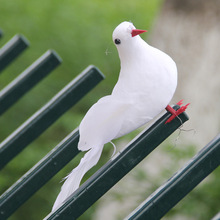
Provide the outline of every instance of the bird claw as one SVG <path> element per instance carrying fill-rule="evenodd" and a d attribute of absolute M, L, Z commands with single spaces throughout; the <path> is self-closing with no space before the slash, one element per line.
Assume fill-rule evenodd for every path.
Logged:
<path fill-rule="evenodd" d="M 170 112 L 172 114 L 171 117 L 164 123 L 166 124 L 170 122 L 179 115 L 185 111 L 190 103 L 186 104 L 185 106 L 181 106 L 178 110 L 174 110 L 171 106 L 168 105 L 166 108 L 166 110 Z M 183 100 L 180 100 L 177 104 L 177 105 L 181 105 L 183 104 Z"/>
<path fill-rule="evenodd" d="M 175 104 L 181 106 L 183 103 L 183 99 L 181 100 L 177 103 Z"/>

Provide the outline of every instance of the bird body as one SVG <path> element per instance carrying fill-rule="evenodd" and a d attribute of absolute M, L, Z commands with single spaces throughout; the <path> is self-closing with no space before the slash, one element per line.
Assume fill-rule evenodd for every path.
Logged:
<path fill-rule="evenodd" d="M 127 116 L 124 120 L 123 125 L 119 133 L 116 137 L 122 136 L 134 130 L 143 125 L 160 113 L 168 104 L 172 98 L 177 85 L 177 70 L 175 62 L 165 53 L 147 44 L 139 35 L 132 38 L 126 35 L 121 41 L 122 43 L 117 46 L 118 51 L 121 64 L 121 68 L 118 81 L 113 89 L 112 96 L 116 97 L 119 99 L 132 103 L 131 108 L 127 110 Z M 117 27 L 113 33 L 113 40 L 120 38 L 121 32 L 121 26 L 125 26 L 124 32 L 129 32 L 135 28 L 131 23 L 123 22 Z M 123 42 L 125 42 L 123 46 Z"/>
<path fill-rule="evenodd" d="M 121 67 L 119 78 L 113 90 L 111 95 L 103 97 L 91 107 L 81 122 L 79 129 L 80 137 L 78 145 L 78 149 L 82 151 L 88 151 L 81 160 L 79 165 L 68 175 L 59 195 L 54 205 L 53 210 L 57 209 L 64 201 L 73 192 L 78 188 L 83 175 L 97 163 L 100 157 L 104 145 L 114 139 L 124 135 L 136 129 L 145 124 L 159 114 L 163 110 L 164 110 L 172 98 L 177 85 L 177 71 L 175 62 L 166 54 L 159 50 L 147 44 L 139 35 L 139 34 L 145 31 L 135 29 L 132 23 L 128 22 L 123 22 L 116 27 L 113 33 L 113 40 L 116 45 L 120 59 Z"/>

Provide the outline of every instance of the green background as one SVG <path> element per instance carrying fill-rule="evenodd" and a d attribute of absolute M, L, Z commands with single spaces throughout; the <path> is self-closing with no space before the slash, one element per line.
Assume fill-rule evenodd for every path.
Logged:
<path fill-rule="evenodd" d="M 23 34 L 30 42 L 30 47 L 14 62 L 0 74 L 0 89 L 4 88 L 7 84 L 45 52 L 49 49 L 54 49 L 61 57 L 63 61 L 61 65 L 27 94 L 23 97 L 0 118 L 0 141 L 3 140 L 22 123 L 41 107 L 71 80 L 77 76 L 81 71 L 89 65 L 93 64 L 99 68 L 107 78 L 102 82 L 75 106 L 64 115 L 52 126 L 43 134 L 7 165 L 0 173 L 0 191 L 3 192 L 64 138 L 68 134 L 77 127 L 89 107 L 101 97 L 110 93 L 117 79 L 120 67 L 118 55 L 111 36 L 114 29 L 119 23 L 126 20 L 132 21 L 137 28 L 143 29 L 147 29 L 148 33 L 142 36 L 146 38 L 152 27 L 155 18 L 160 9 L 162 2 L 161 0 L 139 0 L 105 1 L 97 0 L 85 1 L 73 0 L 75 1 L 65 0 L 61 1 L 55 0 L 1 0 L 0 5 L 0 28 L 4 31 L 4 36 L 0 41 L 0 47 L 2 46 L 17 33 Z M 61 171 L 9 218 L 10 220 L 41 219 L 49 213 L 53 203 L 60 189 L 60 181 L 79 161 L 82 155 L 80 155 Z M 194 215 L 198 210 L 198 201 L 197 196 L 202 197 L 205 190 L 208 190 L 209 199 L 212 205 L 206 212 L 208 217 L 214 215 L 217 209 L 215 202 L 218 198 L 216 192 L 218 185 L 215 186 L 211 189 L 205 188 L 191 195 L 190 204 L 188 199 L 185 205 L 179 206 L 168 214 L 171 216 L 180 212 Z M 171 152 L 177 160 L 183 156 L 192 157 L 195 153 L 189 146 L 183 153 L 177 150 Z M 106 162 L 111 154 L 112 149 L 108 144 L 104 151 L 103 156 L 98 166 L 100 166 Z M 97 205 L 96 204 L 79 219 L 91 219 Z M 89 177 L 93 170 L 85 176 Z M 132 138 L 136 133 L 134 133 L 128 138 Z M 152 189 L 158 187 L 155 183 Z M 171 171 L 165 171 L 172 175 Z"/>

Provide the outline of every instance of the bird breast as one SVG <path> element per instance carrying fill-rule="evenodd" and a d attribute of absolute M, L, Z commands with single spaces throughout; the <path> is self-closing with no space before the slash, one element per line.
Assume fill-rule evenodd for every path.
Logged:
<path fill-rule="evenodd" d="M 166 54 L 159 50 L 155 48 L 149 46 L 146 54 L 143 52 L 138 55 L 133 57 L 133 59 L 131 55 L 129 62 L 125 60 L 121 60 L 121 69 L 118 81 L 115 86 L 113 90 L 112 95 L 123 100 L 130 100 L 133 104 L 133 108 L 131 112 L 131 118 L 132 114 L 137 116 L 136 120 L 144 122 L 145 118 L 147 120 L 154 117 L 162 111 L 168 104 L 171 100 L 175 91 L 177 84 L 177 71 L 175 62 Z"/>

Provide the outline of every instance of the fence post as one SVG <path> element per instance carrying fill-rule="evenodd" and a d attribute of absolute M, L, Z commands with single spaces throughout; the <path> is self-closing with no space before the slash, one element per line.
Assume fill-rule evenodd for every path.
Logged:
<path fill-rule="evenodd" d="M 29 46 L 29 42 L 28 41 L 24 36 L 20 35 L 15 35 L 12 39 L 3 46 L 0 50 L 0 72 L 5 68 Z"/>
<path fill-rule="evenodd" d="M 188 164 L 181 169 L 170 179 L 163 185 L 159 188 L 151 195 L 124 220 L 155 220 L 160 219 L 174 206 L 194 188 L 206 177 L 215 169 L 220 165 L 220 133 L 194 157 L 188 162 Z"/>

